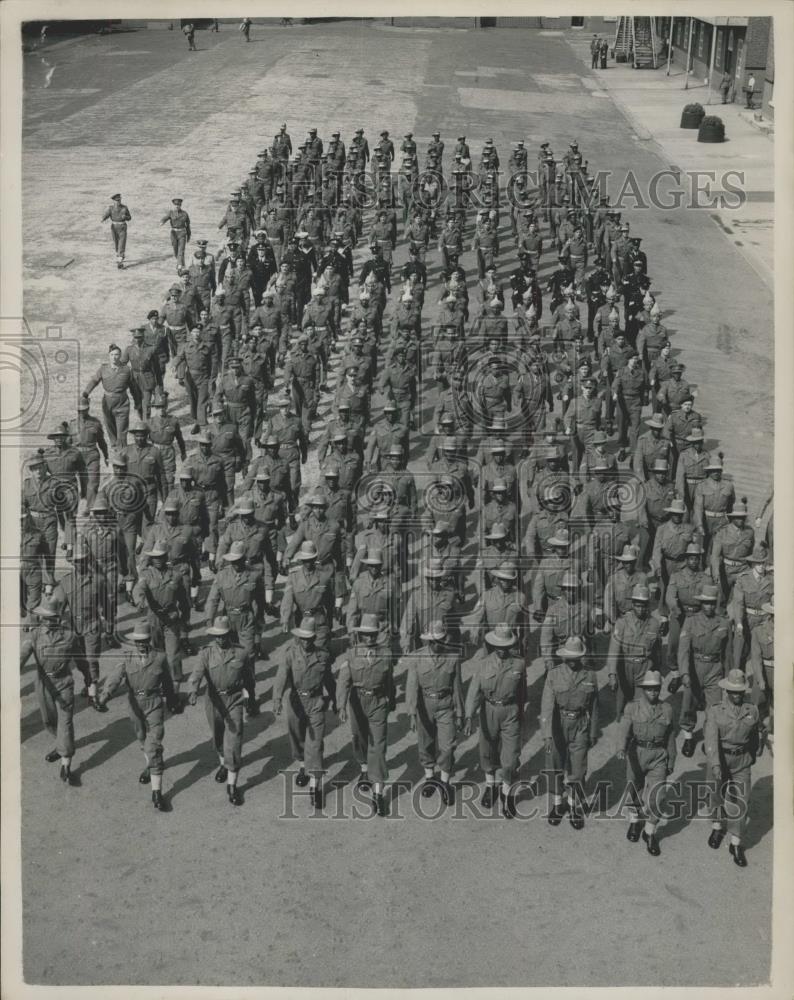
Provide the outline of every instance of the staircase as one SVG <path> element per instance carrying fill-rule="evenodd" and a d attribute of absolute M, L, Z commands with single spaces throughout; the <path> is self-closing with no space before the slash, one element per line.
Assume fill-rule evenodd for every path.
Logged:
<path fill-rule="evenodd" d="M 617 25 L 613 51 L 616 62 L 624 62 L 631 63 L 634 68 L 657 68 L 657 45 L 653 17 L 619 17 Z"/>

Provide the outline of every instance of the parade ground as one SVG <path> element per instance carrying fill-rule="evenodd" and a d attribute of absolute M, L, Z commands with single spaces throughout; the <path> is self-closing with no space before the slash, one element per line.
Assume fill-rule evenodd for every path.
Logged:
<path fill-rule="evenodd" d="M 164 784 L 169 811 L 156 812 L 137 780 L 142 761 L 120 696 L 100 715 L 76 699 L 76 787 L 66 787 L 44 758 L 52 742 L 40 723 L 30 667 L 22 675 L 21 766 L 24 973 L 27 983 L 343 987 L 547 986 L 733 986 L 765 983 L 770 973 L 772 866 L 772 757 L 767 751 L 754 767 L 744 871 L 707 844 L 711 823 L 687 810 L 659 827 L 660 858 L 626 841 L 626 818 L 594 813 L 582 831 L 545 822 L 545 797 L 527 792 L 515 821 L 478 813 L 478 736 L 461 737 L 454 780 L 462 782 L 456 809 L 440 812 L 415 794 L 423 773 L 402 704 L 389 721 L 389 781 L 398 783 L 388 818 L 373 817 L 355 795 L 349 728 L 330 715 L 326 743 L 329 792 L 324 815 L 315 815 L 303 790 L 293 788 L 285 717 L 274 718 L 270 693 L 287 637 L 272 619 L 264 633 L 269 656 L 256 669 L 263 713 L 247 722 L 240 785 L 245 805 L 233 810 L 213 776 L 217 764 L 201 706 L 166 719 Z M 661 170 L 672 171 L 686 195 L 678 208 L 625 204 L 676 352 L 683 351 L 710 449 L 723 451 L 725 467 L 755 517 L 773 487 L 773 300 L 771 284 L 772 139 L 753 130 L 730 109 L 724 116 L 733 142 L 708 152 L 675 136 L 681 106 L 661 95 L 644 121 L 641 92 L 659 77 L 614 66 L 600 74 L 585 65 L 582 35 L 559 31 L 390 26 L 386 21 L 287 26 L 254 24 L 249 45 L 232 24 L 197 32 L 195 53 L 175 25 L 76 37 L 32 47 L 25 55 L 22 175 L 25 320 L 37 339 L 56 331 L 79 362 L 79 381 L 51 384 L 47 424 L 72 418 L 78 393 L 106 356 L 109 342 L 128 343 L 128 328 L 162 305 L 176 271 L 167 232 L 159 223 L 175 196 L 183 198 L 194 233 L 216 247 L 228 198 L 284 121 L 295 141 L 315 125 L 323 138 L 338 128 L 344 142 L 361 126 L 372 142 L 382 127 L 396 140 L 410 130 L 421 152 L 437 129 L 449 146 L 464 132 L 474 154 L 490 136 L 506 161 L 512 142 L 524 138 L 532 165 L 542 140 L 561 153 L 576 138 L 591 170 L 614 171 L 609 193 L 618 194 L 628 171 L 642 193 Z M 614 807 L 622 794 L 626 763 L 618 760 L 614 700 L 601 669 L 601 733 L 590 755 L 589 784 L 606 783 Z M 690 207 L 688 170 L 714 169 L 718 193 L 725 170 L 744 170 L 753 192 L 734 219 L 724 205 Z M 527 781 L 545 767 L 538 719 L 544 672 L 541 659 L 532 662 L 520 777 Z M 116 191 L 130 209 L 126 267 L 118 271 L 102 213 Z M 671 780 L 682 793 L 707 776 L 702 741 L 691 760 L 680 756 Z M 500 276 L 505 282 L 515 263 L 506 212 Z M 439 264 L 430 250 L 429 312 L 435 308 Z M 172 379 L 172 409 L 189 430 L 187 409 Z M 130 629 L 138 615 L 121 602 L 120 628 Z M 316 449 L 310 456 L 303 480 L 317 480 Z M 470 245 L 460 262 L 477 280 Z M 356 251 L 356 275 L 367 251 L 364 240 Z M 198 640 L 204 617 L 193 612 Z"/>

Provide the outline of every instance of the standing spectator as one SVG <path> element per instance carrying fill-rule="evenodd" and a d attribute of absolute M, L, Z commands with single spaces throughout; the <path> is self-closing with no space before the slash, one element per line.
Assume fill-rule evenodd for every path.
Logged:
<path fill-rule="evenodd" d="M 188 41 L 189 47 L 189 51 L 196 51 L 195 38 L 195 28 L 194 23 L 190 22 L 183 27 L 183 31 Z"/>
<path fill-rule="evenodd" d="M 598 68 L 598 64 L 600 53 L 600 40 L 598 35 L 594 34 L 590 44 L 591 58 L 591 68 Z"/>
<path fill-rule="evenodd" d="M 746 105 L 747 109 L 753 109 L 753 103 L 756 81 L 753 73 L 751 73 L 745 85 Z"/>
<path fill-rule="evenodd" d="M 729 96 L 732 82 L 730 73 L 726 71 L 723 76 L 719 86 L 723 105 L 729 103 Z"/>
<path fill-rule="evenodd" d="M 607 58 L 609 49 L 609 45 L 606 39 L 602 39 L 600 45 L 600 69 L 607 69 Z"/>
<path fill-rule="evenodd" d="M 252 24 L 252 20 L 246 16 L 241 23 L 239 29 L 243 34 L 247 43 L 250 42 L 250 29 Z"/>

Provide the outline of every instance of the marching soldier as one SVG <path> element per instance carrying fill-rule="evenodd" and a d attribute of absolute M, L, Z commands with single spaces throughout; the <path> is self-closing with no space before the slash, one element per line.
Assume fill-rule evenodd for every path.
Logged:
<path fill-rule="evenodd" d="M 636 682 L 649 670 L 661 671 L 661 624 L 658 618 L 650 615 L 650 594 L 647 586 L 636 586 L 631 595 L 632 609 L 618 619 L 612 631 L 607 658 L 607 668 L 609 685 L 616 697 L 616 719 L 620 719 L 626 704 L 634 700 Z"/>
<path fill-rule="evenodd" d="M 184 269 L 185 263 L 185 248 L 191 237 L 190 216 L 182 209 L 183 199 L 177 197 L 172 199 L 173 208 L 168 211 L 161 219 L 161 226 L 170 221 L 170 236 L 173 253 L 177 263 L 177 273 Z"/>
<path fill-rule="evenodd" d="M 291 633 L 294 637 L 280 663 L 273 687 L 273 714 L 278 717 L 286 704 L 288 733 L 292 754 L 298 764 L 298 772 L 294 781 L 299 788 L 309 785 L 309 793 L 315 809 L 323 809 L 322 777 L 325 770 L 323 752 L 327 705 L 326 690 L 330 698 L 335 697 L 335 685 L 329 673 L 329 659 L 325 652 L 317 649 L 315 643 L 317 635 L 313 618 L 307 615 Z"/>
<path fill-rule="evenodd" d="M 651 857 L 661 854 L 656 834 L 657 825 L 662 817 L 663 793 L 666 780 L 674 769 L 676 758 L 675 727 L 674 714 L 670 702 L 659 702 L 662 680 L 660 673 L 650 670 L 636 683 L 643 695 L 627 705 L 620 723 L 617 758 L 627 761 L 627 781 L 630 800 L 627 839 L 635 844 L 641 836 Z M 645 813 L 644 829 L 641 817 Z"/>
<path fill-rule="evenodd" d="M 774 737 L 773 728 L 774 710 L 774 606 L 771 602 L 762 606 L 762 609 L 769 617 L 752 631 L 750 649 L 750 664 L 753 675 L 753 701 L 759 709 L 759 713 L 768 720 L 766 727 L 768 733 L 767 740 L 771 747 Z"/>
<path fill-rule="evenodd" d="M 189 678 L 189 705 L 196 705 L 200 686 L 205 686 L 205 712 L 220 765 L 215 774 L 215 781 L 221 784 L 225 783 L 230 804 L 235 807 L 242 805 L 243 800 L 238 789 L 238 780 L 242 762 L 242 746 L 244 735 L 243 706 L 253 687 L 253 672 L 249 657 L 243 648 L 233 644 L 231 626 L 227 617 L 219 616 L 207 627 L 207 634 L 213 637 L 212 643 L 200 651 L 198 661 Z"/>
<path fill-rule="evenodd" d="M 667 649 L 668 661 L 671 670 L 676 670 L 679 638 L 682 627 L 691 615 L 696 615 L 702 609 L 697 595 L 703 592 L 703 587 L 712 582 L 708 573 L 701 570 L 702 549 L 698 541 L 693 541 L 686 547 L 685 564 L 671 575 L 666 592 L 666 603 L 669 619 L 669 629 Z"/>
<path fill-rule="evenodd" d="M 684 689 L 681 714 L 681 730 L 685 737 L 681 753 L 688 758 L 693 756 L 696 746 L 695 731 L 698 707 L 707 711 L 722 700 L 719 684 L 726 672 L 730 655 L 730 628 L 727 616 L 717 614 L 718 588 L 710 584 L 704 584 L 701 593 L 695 595 L 695 599 L 700 603 L 700 611 L 688 618 L 681 631 L 678 647 L 678 667 L 676 673 L 680 673 L 680 682 Z M 674 674 L 673 679 L 676 690 L 679 685 Z"/>
<path fill-rule="evenodd" d="M 518 770 L 521 744 L 521 724 L 527 687 L 525 660 L 516 653 L 519 637 L 507 623 L 499 623 L 485 635 L 487 655 L 479 659 L 466 698 L 464 735 L 469 736 L 473 732 L 475 716 L 478 716 L 480 762 L 487 782 L 480 802 L 487 810 L 495 804 L 497 771 L 501 782 L 498 795 L 504 818 L 514 818 L 516 814 L 513 784 Z"/>
<path fill-rule="evenodd" d="M 96 496 L 99 485 L 100 467 L 99 460 L 101 455 L 106 466 L 108 462 L 108 449 L 101 421 L 89 413 L 90 401 L 82 395 L 77 404 L 77 418 L 68 423 L 69 444 L 80 452 L 83 460 L 85 484 L 84 491 L 86 506 L 90 508 Z"/>
<path fill-rule="evenodd" d="M 547 818 L 550 825 L 557 827 L 567 812 L 572 828 L 579 830 L 584 827 L 584 782 L 587 774 L 588 752 L 595 744 L 598 731 L 598 686 L 595 672 L 585 666 L 586 647 L 581 636 L 573 635 L 554 650 L 554 655 L 559 662 L 549 670 L 546 676 L 541 703 L 540 728 L 552 775 L 551 794 L 552 805 Z M 564 787 L 563 773 L 568 776 Z"/>
<path fill-rule="evenodd" d="M 111 224 L 111 233 L 113 240 L 117 269 L 123 269 L 126 252 L 127 230 L 127 222 L 133 219 L 127 206 L 121 202 L 121 194 L 114 194 L 111 198 L 111 204 L 105 211 L 101 220 L 103 222 L 109 219 Z"/>
<path fill-rule="evenodd" d="M 340 722 L 345 723 L 349 714 L 353 746 L 360 768 L 357 784 L 363 791 L 371 788 L 374 811 L 379 816 L 387 816 L 388 808 L 383 794 L 384 784 L 389 779 L 386 760 L 388 715 L 395 709 L 396 699 L 391 654 L 377 643 L 382 626 L 374 615 L 366 614 L 355 629 L 355 643 L 348 657 L 340 664 L 337 682 Z"/>
<path fill-rule="evenodd" d="M 755 545 L 751 554 L 744 559 L 750 566 L 737 577 L 727 611 L 734 622 L 733 665 L 736 669 L 743 668 L 749 651 L 750 641 L 753 630 L 766 619 L 766 614 L 763 610 L 763 605 L 772 601 L 774 590 L 774 581 L 769 572 L 770 564 L 768 548 L 762 541 Z"/>
<path fill-rule="evenodd" d="M 29 515 L 31 524 L 40 534 L 40 544 L 43 560 L 43 574 L 45 583 L 53 584 L 57 548 L 58 530 L 57 499 L 57 480 L 50 474 L 43 448 L 28 461 L 27 465 L 31 475 L 24 478 L 22 487 L 21 510 Z"/>
<path fill-rule="evenodd" d="M 163 470 L 165 492 L 169 493 L 174 487 L 176 471 L 176 450 L 178 449 L 182 463 L 186 462 L 186 450 L 181 427 L 178 418 L 168 412 L 169 393 L 159 388 L 154 394 L 152 400 L 152 415 L 148 422 L 150 440 L 160 453 Z M 206 415 L 203 421 L 206 427 Z M 198 428 L 193 428 L 195 433 Z"/>
<path fill-rule="evenodd" d="M 729 852 L 737 866 L 746 867 L 747 861 L 742 841 L 743 826 L 747 822 L 751 783 L 751 766 L 762 752 L 758 709 L 743 700 L 749 686 L 741 670 L 734 669 L 718 684 L 726 693 L 727 698 L 707 711 L 704 733 L 704 749 L 712 778 L 716 783 L 711 834 L 708 843 L 711 848 L 718 849 L 727 831 L 730 835 Z M 730 809 L 725 809 L 726 803 L 730 804 Z"/>
<path fill-rule="evenodd" d="M 44 452 L 44 458 L 52 480 L 51 496 L 59 526 L 63 533 L 62 549 L 66 549 L 66 558 L 70 560 L 74 541 L 74 531 L 75 519 L 80 501 L 86 499 L 87 471 L 82 452 L 70 445 L 70 436 L 68 425 L 64 423 L 47 436 L 55 444 Z"/>
<path fill-rule="evenodd" d="M 712 580 L 720 585 L 722 601 L 726 604 L 731 596 L 736 579 L 746 568 L 746 559 L 753 551 L 755 540 L 753 528 L 746 523 L 748 514 L 746 498 L 742 497 L 727 513 L 727 523 L 714 532 L 709 563 Z"/>
<path fill-rule="evenodd" d="M 162 794 L 164 718 L 164 708 L 175 711 L 175 697 L 171 677 L 164 654 L 152 648 L 150 626 L 148 622 L 138 622 L 129 635 L 135 645 L 135 652 L 131 651 L 115 665 L 106 679 L 99 701 L 100 709 L 104 710 L 108 701 L 121 686 L 126 688 L 130 716 L 135 736 L 144 755 L 146 765 L 139 777 L 139 784 L 151 786 L 153 807 L 159 811 L 164 811 L 166 807 Z"/>

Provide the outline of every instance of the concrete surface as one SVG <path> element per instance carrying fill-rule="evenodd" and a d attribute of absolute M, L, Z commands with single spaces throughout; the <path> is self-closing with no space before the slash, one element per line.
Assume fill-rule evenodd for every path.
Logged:
<path fill-rule="evenodd" d="M 40 727 L 29 671 L 22 677 L 22 808 L 25 974 L 30 983 L 357 986 L 722 986 L 763 983 L 769 975 L 771 864 L 771 761 L 764 757 L 755 768 L 746 871 L 707 847 L 708 823 L 695 817 L 663 827 L 660 860 L 626 842 L 624 820 L 593 819 L 582 833 L 533 821 L 443 817 L 427 822 L 405 807 L 406 819 L 331 819 L 339 801 L 350 806 L 353 776 L 347 727 L 331 724 L 327 745 L 329 778 L 347 783 L 330 797 L 327 819 L 309 817 L 308 803 L 298 798 L 293 819 L 280 819 L 289 754 L 284 725 L 267 711 L 248 728 L 242 779 L 246 805 L 234 812 L 211 777 L 216 765 L 200 707 L 167 721 L 165 789 L 173 811 L 157 815 L 136 779 L 142 764 L 120 698 L 103 717 L 83 708 L 76 716 L 78 788 L 66 789 L 43 758 L 51 743 Z M 27 57 L 24 150 L 25 313 L 36 336 L 55 323 L 81 346 L 81 373 L 52 396 L 52 420 L 70 415 L 77 386 L 103 357 L 108 343 L 160 304 L 174 271 L 167 232 L 157 224 L 175 194 L 183 197 L 196 235 L 214 238 L 231 182 L 237 183 L 283 119 L 295 138 L 315 123 L 325 135 L 336 124 L 346 139 L 360 123 L 372 138 L 382 125 L 398 136 L 409 127 L 422 145 L 437 127 L 450 148 L 460 127 L 475 151 L 491 135 L 500 151 L 522 136 L 532 157 L 543 138 L 560 154 L 574 135 L 592 165 L 634 170 L 642 185 L 669 159 L 652 140 L 639 139 L 608 91 L 605 97 L 563 35 L 525 31 L 393 30 L 382 26 L 321 25 L 255 30 L 250 46 L 230 32 L 198 34 L 198 54 L 177 33 L 145 31 L 63 44 L 47 89 L 45 68 L 35 53 Z M 700 390 L 698 402 L 738 484 L 756 510 L 771 482 L 772 296 L 744 255 L 703 212 L 629 212 L 649 256 L 649 268 L 675 342 Z M 108 197 L 118 189 L 131 209 L 127 271 L 115 270 L 109 232 L 98 223 Z M 613 702 L 605 693 L 602 737 L 591 756 L 591 774 L 622 789 L 623 768 L 614 761 Z M 414 742 L 401 713 L 390 724 L 391 780 L 420 778 Z M 543 766 L 537 725 L 541 664 L 533 664 L 528 739 L 521 755 L 523 779 Z M 282 640 L 271 628 L 271 658 L 259 664 L 258 689 L 269 697 Z M 475 737 L 460 747 L 457 778 L 480 780 Z M 687 785 L 704 774 L 701 750 L 673 775 Z M 55 251 L 75 258 L 65 272 L 50 272 L 39 261 Z"/>

